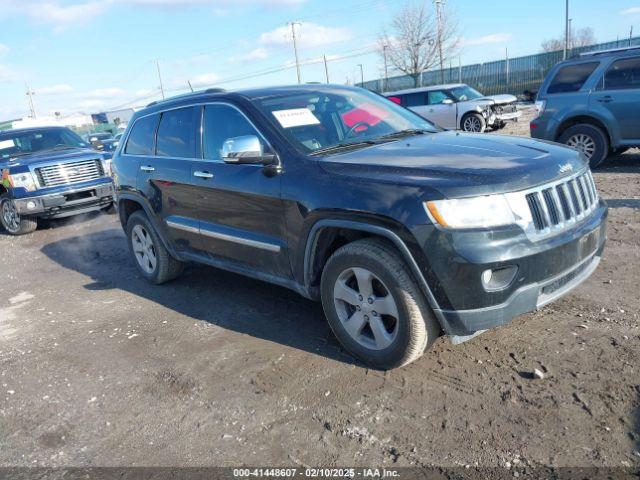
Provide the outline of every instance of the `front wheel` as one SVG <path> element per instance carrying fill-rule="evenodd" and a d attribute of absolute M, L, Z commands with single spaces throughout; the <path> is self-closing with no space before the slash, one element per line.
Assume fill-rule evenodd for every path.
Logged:
<path fill-rule="evenodd" d="M 587 124 L 580 124 L 569 127 L 561 135 L 558 141 L 583 153 L 588 160 L 591 168 L 595 168 L 604 162 L 609 152 L 609 144 L 607 136 L 601 129 L 593 125 Z"/>
<path fill-rule="evenodd" d="M 466 132 L 475 133 L 483 133 L 486 128 L 486 122 L 484 118 L 481 114 L 477 113 L 468 113 L 462 118 L 461 125 L 461 129 Z"/>
<path fill-rule="evenodd" d="M 321 294 L 323 307 L 332 330 L 345 349 L 370 366 L 383 369 L 390 369 L 408 364 L 420 357 L 426 348 L 432 344 L 439 335 L 440 327 L 419 288 L 408 270 L 404 261 L 393 247 L 384 241 L 376 239 L 364 239 L 346 245 L 337 250 L 328 260 L 323 272 L 321 282 Z"/>
<path fill-rule="evenodd" d="M 37 219 L 21 217 L 18 213 L 14 200 L 10 198 L 7 194 L 0 195 L 0 222 L 5 230 L 12 235 L 21 235 L 30 233 L 36 230 L 38 224 Z"/>
<path fill-rule="evenodd" d="M 179 276 L 183 269 L 183 263 L 173 258 L 163 244 L 146 215 L 141 211 L 135 211 L 127 222 L 126 231 L 129 249 L 139 271 L 148 282 L 155 284 L 161 284 L 169 281 Z"/>

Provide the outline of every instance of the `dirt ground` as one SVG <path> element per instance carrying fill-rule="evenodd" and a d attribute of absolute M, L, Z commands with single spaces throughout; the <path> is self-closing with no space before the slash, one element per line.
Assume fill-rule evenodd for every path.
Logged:
<path fill-rule="evenodd" d="M 455 347 L 444 337 L 415 364 L 387 373 L 363 368 L 341 349 L 329 330 L 320 306 L 284 289 L 211 268 L 192 266 L 178 281 L 159 287 L 144 283 L 130 260 L 116 215 L 96 215 L 51 224 L 19 239 L 0 234 L 0 248 L 3 256 L 0 283 L 0 466 L 218 466 L 259 465 L 336 466 L 473 466 L 510 468 L 509 474 L 539 466 L 639 466 L 640 455 L 640 151 L 613 158 L 594 174 L 597 186 L 610 207 L 607 247 L 600 267 L 587 282 L 559 302 Z M 505 131 L 526 133 L 526 121 Z M 536 367 L 545 373 L 544 380 L 532 377 Z"/>

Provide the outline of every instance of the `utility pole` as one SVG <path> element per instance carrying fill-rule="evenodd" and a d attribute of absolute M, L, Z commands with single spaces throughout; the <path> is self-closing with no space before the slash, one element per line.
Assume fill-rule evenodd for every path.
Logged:
<path fill-rule="evenodd" d="M 459 83 L 462 83 L 462 71 L 461 58 L 459 55 Z"/>
<path fill-rule="evenodd" d="M 328 64 L 326 54 L 323 55 L 323 56 L 325 72 L 326 79 L 326 83 L 328 84 L 330 83 L 329 78 Z"/>
<path fill-rule="evenodd" d="M 569 36 L 569 0 L 565 0 L 565 42 L 563 54 L 563 60 L 566 60 L 568 52 Z"/>
<path fill-rule="evenodd" d="M 33 99 L 33 95 L 35 95 L 35 91 L 31 90 L 28 84 L 25 81 L 26 93 L 26 94 L 29 98 L 29 106 L 31 114 L 31 118 L 35 119 L 36 117 L 36 113 Z"/>
<path fill-rule="evenodd" d="M 359 68 L 360 68 L 361 78 L 361 87 L 364 87 L 364 79 L 363 66 L 362 64 L 358 64 Z"/>
<path fill-rule="evenodd" d="M 387 53 L 388 45 L 384 45 L 382 46 L 383 50 L 384 68 L 384 82 L 383 91 L 387 91 L 388 87 L 388 70 Z"/>
<path fill-rule="evenodd" d="M 159 65 L 159 61 L 157 58 L 156 60 L 157 71 L 158 75 L 160 88 L 163 100 L 165 99 L 165 95 L 164 90 L 162 79 Z"/>
<path fill-rule="evenodd" d="M 572 43 L 573 39 L 572 38 L 572 18 L 568 18 L 568 37 L 567 44 L 568 54 L 573 50 Z"/>
<path fill-rule="evenodd" d="M 633 26 L 630 27 L 629 42 L 629 46 L 631 46 L 633 34 Z"/>
<path fill-rule="evenodd" d="M 301 79 L 300 66 L 298 54 L 297 43 L 295 28 L 296 25 L 301 25 L 301 22 L 290 22 L 291 27 L 292 35 L 295 60 L 298 84 L 302 84 Z"/>
<path fill-rule="evenodd" d="M 444 83 L 443 55 L 442 46 L 442 26 L 441 7 L 445 5 L 446 0 L 434 0 L 436 6 L 437 20 L 438 24 L 437 29 L 439 58 L 441 77 L 441 83 Z"/>
<path fill-rule="evenodd" d="M 505 63 L 506 82 L 507 90 L 509 89 L 510 77 L 509 79 L 510 74 L 509 67 L 510 67 L 509 62 L 509 58 L 508 49 L 509 48 L 505 47 L 505 58 L 506 64 Z"/>

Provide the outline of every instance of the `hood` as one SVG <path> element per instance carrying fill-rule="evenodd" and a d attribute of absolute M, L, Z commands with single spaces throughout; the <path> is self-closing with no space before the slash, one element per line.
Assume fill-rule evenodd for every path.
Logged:
<path fill-rule="evenodd" d="M 29 155 L 16 157 L 10 161 L 9 158 L 0 160 L 0 165 L 13 167 L 28 166 L 33 166 L 42 163 L 58 162 L 63 163 L 77 160 L 103 158 L 103 154 L 92 149 L 84 148 L 75 148 L 66 150 L 46 150 L 33 153 Z"/>
<path fill-rule="evenodd" d="M 489 104 L 500 105 L 508 104 L 517 102 L 517 98 L 513 95 L 507 94 L 502 94 L 500 95 L 487 96 L 473 100 L 467 101 L 475 103 L 480 102 Z"/>
<path fill-rule="evenodd" d="M 320 161 L 321 168 L 330 173 L 352 176 L 356 178 L 401 184 L 420 185 L 436 189 L 445 197 L 464 197 L 522 190 L 568 176 L 585 169 L 587 164 L 583 156 L 576 151 L 554 143 L 517 137 L 481 134 L 468 134 L 456 132 L 443 132 L 416 136 L 401 140 L 369 147 L 355 151 L 326 157 Z"/>

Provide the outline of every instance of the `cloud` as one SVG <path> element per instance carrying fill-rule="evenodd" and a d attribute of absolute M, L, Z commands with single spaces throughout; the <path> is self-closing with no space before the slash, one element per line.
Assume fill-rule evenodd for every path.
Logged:
<path fill-rule="evenodd" d="M 96 99 L 103 98 L 108 99 L 114 97 L 121 96 L 124 92 L 121 88 L 114 87 L 110 88 L 95 89 L 90 91 L 85 96 Z"/>
<path fill-rule="evenodd" d="M 67 93 L 74 91 L 72 86 L 65 84 L 58 84 L 35 89 L 36 94 L 43 95 L 55 95 Z"/>
<path fill-rule="evenodd" d="M 632 7 L 621 11 L 620 14 L 623 15 L 635 15 L 640 14 L 640 6 L 638 7 Z"/>
<path fill-rule="evenodd" d="M 244 55 L 236 56 L 230 58 L 229 61 L 231 63 L 236 63 L 248 61 L 252 61 L 265 59 L 269 57 L 269 51 L 264 47 L 258 47 Z"/>
<path fill-rule="evenodd" d="M 504 43 L 509 42 L 512 38 L 512 34 L 502 33 L 496 33 L 488 35 L 471 39 L 462 39 L 460 43 L 464 46 L 476 46 L 490 44 L 500 43 Z"/>
<path fill-rule="evenodd" d="M 9 52 L 9 47 L 4 44 L 0 43 L 0 55 L 3 55 Z"/>
<path fill-rule="evenodd" d="M 311 48 L 350 40 L 351 36 L 347 29 L 333 27 L 329 27 L 313 23 L 301 23 L 296 26 L 296 36 L 298 41 L 298 45 L 302 48 Z M 280 27 L 270 31 L 262 33 L 259 38 L 259 43 L 266 46 L 278 46 L 292 43 L 292 38 L 291 25 Z"/>
<path fill-rule="evenodd" d="M 215 83 L 219 78 L 218 74 L 212 73 L 207 73 L 198 75 L 190 79 L 189 80 L 193 88 L 202 87 L 209 86 Z M 186 81 L 183 83 L 186 84 Z"/>
<path fill-rule="evenodd" d="M 13 70 L 5 65 L 0 64 L 0 83 L 7 83 L 16 81 L 18 77 L 17 73 Z"/>

